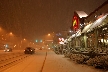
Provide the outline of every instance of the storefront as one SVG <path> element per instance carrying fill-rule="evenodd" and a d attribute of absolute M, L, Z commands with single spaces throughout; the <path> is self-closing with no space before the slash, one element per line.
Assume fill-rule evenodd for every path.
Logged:
<path fill-rule="evenodd" d="M 72 27 L 71 25 L 73 32 L 74 30 L 74 34 L 72 36 L 72 44 L 74 48 L 80 47 L 84 47 L 84 43 L 83 45 L 84 41 L 82 34 L 81 36 L 81 31 L 83 27 L 84 23 L 83 25 L 84 21 L 84 18 L 88 16 L 84 11 L 75 11 L 74 14 L 72 21 Z M 83 41 L 83 42 L 82 43 L 82 41 Z"/>
<path fill-rule="evenodd" d="M 88 27 L 85 26 L 84 30 L 81 32 L 84 33 L 86 36 L 87 40 L 84 42 L 87 42 L 87 48 L 92 48 L 90 47 L 95 48 L 99 48 L 97 47 L 101 48 L 99 47 L 103 48 L 101 47 L 107 47 L 108 41 L 107 43 L 108 39 L 108 14 L 106 13 L 105 15 L 92 23 L 92 25 L 90 24 L 88 28 L 89 29 L 85 29 Z M 88 26 L 88 25 L 87 24 L 87 26 Z"/>
<path fill-rule="evenodd" d="M 83 31 L 82 29 L 82 34 L 84 34 L 85 38 L 84 43 L 85 41 L 85 47 L 88 48 L 107 48 L 108 44 L 108 9 L 107 11 L 108 7 L 108 1 L 107 1 L 104 3 L 90 14 L 90 15 L 86 17 L 84 21 L 84 26 L 85 24 Z"/>

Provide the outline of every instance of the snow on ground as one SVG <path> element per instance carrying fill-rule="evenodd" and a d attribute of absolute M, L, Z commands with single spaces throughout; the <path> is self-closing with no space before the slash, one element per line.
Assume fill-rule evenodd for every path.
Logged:
<path fill-rule="evenodd" d="M 4 71 L 2 72 L 40 72 L 41 68 L 42 68 L 43 62 L 44 61 L 46 52 L 41 51 L 43 52 L 38 52 L 28 57 L 28 58 L 16 65 L 11 67 Z"/>
<path fill-rule="evenodd" d="M 95 69 L 95 68 L 90 66 L 79 64 L 76 63 L 72 61 L 68 58 L 66 58 L 62 55 L 58 55 L 56 54 L 52 51 L 47 51 L 47 52 L 46 61 L 45 58 L 46 52 L 46 51 L 38 51 L 37 53 L 27 58 L 27 59 L 20 63 L 14 66 L 13 66 L 3 72 L 105 72 L 105 71 L 100 70 L 102 69 L 98 70 L 100 69 Z M 42 68 L 43 65 L 44 61 L 45 60 L 45 63 L 43 69 Z M 42 69 L 42 71 L 40 70 Z"/>
<path fill-rule="evenodd" d="M 47 56 L 45 64 L 43 70 L 43 72 L 104 72 L 104 71 L 97 69 L 96 69 L 93 67 L 85 65 L 79 64 L 76 63 L 72 61 L 68 58 L 66 58 L 62 55 L 56 55 L 54 52 L 50 51 L 48 53 L 47 51 Z"/>

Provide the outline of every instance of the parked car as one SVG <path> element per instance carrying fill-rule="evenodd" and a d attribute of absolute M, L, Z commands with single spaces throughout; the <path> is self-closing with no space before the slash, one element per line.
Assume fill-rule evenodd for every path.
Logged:
<path fill-rule="evenodd" d="M 12 52 L 12 48 L 5 48 L 4 51 L 7 52 Z"/>
<path fill-rule="evenodd" d="M 24 49 L 24 53 L 27 54 L 34 54 L 35 53 L 35 49 L 31 47 L 27 47 Z"/>

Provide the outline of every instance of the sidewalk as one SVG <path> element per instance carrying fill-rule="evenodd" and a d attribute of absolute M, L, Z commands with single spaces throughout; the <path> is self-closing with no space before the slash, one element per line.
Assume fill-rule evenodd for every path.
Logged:
<path fill-rule="evenodd" d="M 65 58 L 63 55 L 58 55 L 53 52 L 53 51 L 49 51 L 48 50 L 46 59 L 43 70 L 42 72 L 104 72 L 104 71 L 97 69 L 96 69 L 93 67 L 85 65 L 79 64 L 76 63 L 71 61 L 69 58 Z"/>

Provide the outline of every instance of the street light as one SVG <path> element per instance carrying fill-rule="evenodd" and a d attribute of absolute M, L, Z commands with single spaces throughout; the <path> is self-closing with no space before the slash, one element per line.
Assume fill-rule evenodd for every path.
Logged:
<path fill-rule="evenodd" d="M 51 34 L 48 34 L 49 37 Z"/>
<path fill-rule="evenodd" d="M 22 49 L 26 47 L 27 45 L 27 39 L 23 38 L 22 40 L 21 38 L 21 43 L 20 48 Z"/>
<path fill-rule="evenodd" d="M 25 41 L 27 39 L 24 38 L 23 40 Z"/>
<path fill-rule="evenodd" d="M 13 48 L 14 41 L 13 40 L 13 33 L 11 32 L 5 35 L 9 36 L 9 37 L 8 41 L 9 40 L 8 44 L 10 45 L 8 46 Z"/>
<path fill-rule="evenodd" d="M 13 35 L 12 31 L 11 33 L 10 31 L 10 35 Z"/>

